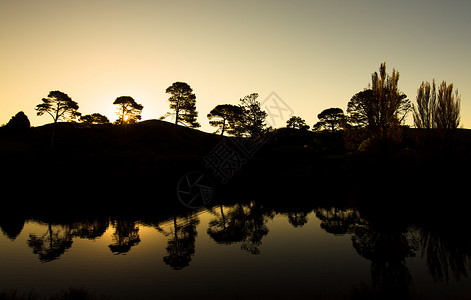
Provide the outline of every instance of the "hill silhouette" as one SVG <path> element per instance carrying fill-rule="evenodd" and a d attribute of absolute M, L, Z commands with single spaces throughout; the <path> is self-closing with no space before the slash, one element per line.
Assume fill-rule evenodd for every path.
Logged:
<path fill-rule="evenodd" d="M 4 195 L 10 195 L 10 200 L 3 201 L 3 206 L 10 205 L 16 206 L 26 204 L 32 210 L 52 211 L 69 207 L 71 211 L 86 210 L 109 210 L 131 211 L 136 209 L 150 211 L 164 207 L 180 205 L 176 199 L 176 186 L 180 178 L 189 171 L 202 171 L 214 176 L 203 160 L 219 143 L 233 139 L 157 120 L 150 120 L 124 126 L 102 125 L 88 125 L 73 123 L 57 123 L 54 148 L 49 145 L 53 124 L 12 132 L 0 129 L 0 154 L 3 173 L 1 187 Z M 323 197 L 328 197 L 329 193 L 342 191 L 347 196 L 352 195 L 362 189 L 374 187 L 379 193 L 385 184 L 390 183 L 401 189 L 397 184 L 398 179 L 404 187 L 419 183 L 412 175 L 421 169 L 422 175 L 429 173 L 439 178 L 453 174 L 470 166 L 471 130 L 459 129 L 460 139 L 458 154 L 441 160 L 443 165 L 437 169 L 437 155 L 424 159 L 415 146 L 417 129 L 405 129 L 403 143 L 399 153 L 387 161 L 380 161 L 367 153 L 353 153 L 346 150 L 341 132 L 315 132 L 281 128 L 269 134 L 262 147 L 236 171 L 228 183 L 222 184 L 216 180 L 219 198 L 245 197 L 248 190 L 253 198 L 287 199 L 302 198 L 309 189 Z M 425 176 L 419 184 L 426 184 Z M 453 184 L 443 180 L 440 184 Z M 385 176 L 390 179 L 381 182 Z M 434 161 L 433 168 L 428 165 Z"/>
<path fill-rule="evenodd" d="M 57 123 L 57 150 L 72 150 L 72 148 L 77 147 L 82 150 L 87 150 L 91 151 L 108 148 L 117 148 L 141 146 L 145 145 L 151 147 L 170 146 L 172 152 L 183 150 L 185 146 L 197 144 L 204 145 L 199 142 L 208 142 L 208 140 L 218 140 L 217 136 L 200 131 L 158 120 L 149 120 L 123 126 L 101 125 L 89 125 L 80 123 L 62 122 Z M 13 144 L 17 146 L 23 145 L 23 150 L 32 150 L 27 147 L 33 147 L 37 150 L 50 150 L 50 145 L 47 143 L 54 125 L 53 123 L 37 127 L 32 127 L 29 131 L 24 131 L 19 134 L 9 135 L 7 132 L 2 135 L 2 150 Z M 158 151 L 169 151 L 169 149 L 165 148 Z M 21 151 L 21 147 L 16 149 Z"/>
<path fill-rule="evenodd" d="M 4 175 L 2 182 L 2 190 L 15 197 L 19 196 L 38 207 L 45 207 L 40 202 L 45 202 L 46 207 L 52 202 L 57 205 L 62 202 L 80 205 L 111 203 L 120 200 L 132 200 L 134 205 L 136 198 L 154 197 L 153 202 L 158 202 L 175 192 L 175 181 L 189 170 L 203 168 L 204 164 L 202 157 L 222 139 L 218 136 L 157 120 L 151 120 L 125 126 L 89 126 L 73 123 L 57 123 L 54 148 L 50 149 L 50 138 L 53 124 L 35 127 L 21 133 L 9 134 L 3 131 L 0 137 L 0 150 Z M 164 189 L 170 185 L 173 189 Z"/>

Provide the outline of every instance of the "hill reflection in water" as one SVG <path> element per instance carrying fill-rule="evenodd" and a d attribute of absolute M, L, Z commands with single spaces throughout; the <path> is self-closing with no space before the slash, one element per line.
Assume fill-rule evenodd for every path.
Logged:
<path fill-rule="evenodd" d="M 470 271 L 471 243 L 468 227 L 459 217 L 454 219 L 428 220 L 409 212 L 404 217 L 395 212 L 373 213 L 364 207 L 351 205 L 301 205 L 289 207 L 285 205 L 268 205 L 257 202 L 239 202 L 223 204 L 216 203 L 208 209 L 158 217 L 140 216 L 106 216 L 83 218 L 26 217 L 2 216 L 0 220 L 1 235 L 0 240 L 0 289 L 32 290 L 46 294 L 70 287 L 82 286 L 94 293 L 109 295 L 115 298 L 190 297 L 229 298 L 233 297 L 252 298 L 291 297 L 401 298 L 465 296 L 471 294 L 471 285 L 467 275 Z"/>

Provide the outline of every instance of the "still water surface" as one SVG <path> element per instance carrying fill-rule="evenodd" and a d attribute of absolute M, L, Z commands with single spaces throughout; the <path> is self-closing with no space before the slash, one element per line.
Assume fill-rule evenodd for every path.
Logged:
<path fill-rule="evenodd" d="M 393 230 L 381 228 L 373 224 L 353 208 L 324 208 L 277 211 L 252 203 L 212 207 L 186 215 L 155 219 L 151 217 L 106 217 L 68 220 L 40 217 L 22 219 L 18 218 L 0 220 L 0 290 L 34 291 L 44 296 L 71 287 L 82 287 L 96 295 L 104 295 L 119 299 L 183 299 L 201 298 L 212 299 L 291 299 L 295 298 L 360 299 L 370 296 L 390 295 L 394 297 L 433 299 L 471 297 L 471 282 L 467 277 L 470 270 L 471 247 L 468 238 L 452 237 L 440 231 L 414 226 Z"/>

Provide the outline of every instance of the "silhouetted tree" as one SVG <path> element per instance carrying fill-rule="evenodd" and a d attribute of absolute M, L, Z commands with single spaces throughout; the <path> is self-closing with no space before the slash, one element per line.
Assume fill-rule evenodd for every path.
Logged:
<path fill-rule="evenodd" d="M 42 99 L 42 103 L 36 106 L 37 115 L 41 116 L 45 113 L 49 114 L 53 119 L 54 123 L 57 123 L 60 119 L 67 121 L 73 120 L 82 115 L 77 111 L 79 107 L 77 103 L 71 99 L 68 95 L 62 92 L 58 91 L 51 91 L 48 95 L 48 97 Z"/>
<path fill-rule="evenodd" d="M 30 127 L 30 122 L 28 118 L 24 113 L 25 112 L 21 111 L 11 118 L 9 122 L 5 125 L 5 128 L 7 128 L 11 130 L 18 130 L 29 129 Z"/>
<path fill-rule="evenodd" d="M 435 112 L 437 107 L 436 98 L 436 89 L 435 80 L 433 80 L 432 87 L 429 82 L 422 82 L 418 90 L 416 99 L 417 105 L 413 105 L 413 115 L 414 125 L 418 128 L 425 129 L 429 129 L 436 128 Z"/>
<path fill-rule="evenodd" d="M 331 132 L 335 132 L 336 130 L 340 130 L 342 126 L 341 126 L 345 119 L 345 116 L 343 110 L 339 108 L 331 108 L 323 110 L 318 116 L 319 121 L 313 125 L 313 131 L 331 130 Z"/>
<path fill-rule="evenodd" d="M 364 142 L 369 142 L 369 137 L 367 129 L 368 125 L 368 120 L 364 106 L 364 102 L 373 102 L 373 93 L 371 89 L 367 89 L 354 95 L 348 103 L 346 122 L 344 124 L 344 139 L 346 144 L 346 148 L 352 150 L 358 150 L 360 145 Z"/>
<path fill-rule="evenodd" d="M 68 95 L 60 91 L 51 91 L 48 95 L 48 97 L 42 99 L 42 103 L 36 106 L 37 115 L 41 116 L 45 113 L 49 114 L 53 119 L 54 124 L 52 133 L 51 138 L 51 149 L 54 144 L 54 138 L 56 129 L 56 125 L 59 120 L 71 121 L 82 115 L 77 111 L 79 107 L 77 103 L 71 99 Z"/>
<path fill-rule="evenodd" d="M 93 113 L 93 114 L 81 116 L 79 120 L 81 122 L 87 124 L 108 124 L 110 123 L 109 119 L 105 116 L 98 113 Z"/>
<path fill-rule="evenodd" d="M 119 106 L 117 114 L 118 114 L 118 118 L 114 123 L 118 125 L 138 123 L 136 121 L 141 120 L 141 116 L 143 105 L 137 103 L 132 97 L 128 96 L 120 96 L 112 103 Z"/>
<path fill-rule="evenodd" d="M 240 106 L 244 113 L 244 117 L 241 126 L 238 126 L 240 135 L 248 134 L 251 137 L 260 137 L 264 133 L 266 125 L 265 122 L 267 115 L 267 113 L 260 108 L 260 103 L 257 99 L 259 95 L 257 93 L 253 93 L 246 96 L 240 100 Z"/>
<path fill-rule="evenodd" d="M 345 135 L 346 139 L 359 137 L 366 138 L 362 142 L 364 147 L 371 150 L 384 151 L 388 151 L 395 148 L 402 139 L 401 124 L 411 107 L 410 102 L 405 94 L 399 91 L 398 87 L 399 73 L 394 68 L 391 75 L 386 73 L 386 63 L 382 63 L 378 72 L 372 73 L 372 78 L 371 89 L 365 90 L 354 95 L 348 104 L 348 109 L 347 109 L 349 126 L 345 126 L 347 131 L 352 130 L 361 131 L 365 134 L 354 134 L 348 133 Z"/>
<path fill-rule="evenodd" d="M 428 82 L 422 83 L 418 90 L 416 99 L 417 105 L 413 105 L 413 109 L 414 125 L 421 130 L 417 136 L 417 140 L 419 149 L 427 151 L 441 149 L 450 149 L 454 147 L 455 143 L 455 130 L 459 126 L 460 120 L 460 104 L 461 98 L 457 90 L 453 93 L 453 84 L 447 85 L 445 81 L 441 82 L 437 94 L 435 80 L 431 84 Z"/>
<path fill-rule="evenodd" d="M 359 129 L 367 129 L 369 122 L 368 114 L 370 113 L 369 110 L 368 105 L 370 105 L 376 101 L 374 98 L 373 91 L 370 89 L 366 89 L 354 95 L 348 103 L 347 114 L 348 112 L 348 124 L 354 128 Z"/>
<path fill-rule="evenodd" d="M 440 86 L 438 90 L 437 101 L 437 106 L 435 112 L 435 116 L 437 128 L 444 130 L 452 130 L 458 128 L 460 121 L 460 105 L 461 99 L 457 89 L 453 94 L 453 84 L 446 85 L 446 81 L 443 81 Z"/>
<path fill-rule="evenodd" d="M 436 90 L 435 81 L 434 79 L 432 85 L 428 82 L 422 83 L 418 90 L 416 101 L 417 101 L 417 106 L 413 104 L 413 110 L 414 124 L 417 128 L 426 129 L 436 128 L 446 130 L 455 129 L 459 126 L 460 120 L 460 106 L 461 98 L 457 90 L 453 93 L 453 84 L 446 85 L 446 80 L 442 82 L 438 90 L 438 96 Z"/>
<path fill-rule="evenodd" d="M 217 105 L 207 116 L 210 121 L 210 125 L 214 127 L 219 127 L 215 133 L 221 132 L 221 136 L 226 132 L 232 135 L 237 135 L 237 127 L 240 123 L 243 117 L 243 111 L 241 107 L 229 104 L 225 104 L 221 105 Z"/>
<path fill-rule="evenodd" d="M 289 128 L 297 129 L 305 131 L 309 129 L 309 125 L 307 125 L 305 120 L 298 116 L 293 116 L 285 123 L 287 124 L 286 127 Z"/>
<path fill-rule="evenodd" d="M 170 109 L 175 110 L 175 124 L 179 124 L 177 123 L 180 122 L 187 125 L 192 128 L 200 127 L 200 124 L 196 121 L 198 114 L 196 110 L 196 97 L 191 87 L 187 83 L 183 82 L 175 82 L 170 86 L 166 89 L 166 93 L 170 94 L 169 100 L 170 104 Z M 168 112 L 163 118 L 171 114 Z"/>

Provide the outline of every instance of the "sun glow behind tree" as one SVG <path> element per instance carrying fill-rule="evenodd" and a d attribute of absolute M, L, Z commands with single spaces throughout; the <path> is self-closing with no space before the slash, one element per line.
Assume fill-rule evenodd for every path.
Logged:
<path fill-rule="evenodd" d="M 470 1 L 438 2 L 425 6 L 412 2 L 384 1 L 380 3 L 368 0 L 359 3 L 343 0 L 336 2 L 301 1 L 295 5 L 287 1 L 259 2 L 248 1 L 226 2 L 213 5 L 191 1 L 116 1 L 112 3 L 92 1 L 66 1 L 51 0 L 44 4 L 30 0 L 17 1 L 0 1 L 0 27 L 2 31 L 2 51 L 0 75 L 0 88 L 4 99 L 0 113 L 0 124 L 5 123 L 19 111 L 24 111 L 33 126 L 43 125 L 48 119 L 35 117 L 34 107 L 38 98 L 53 90 L 64 91 L 80 104 L 80 112 L 84 114 L 102 113 L 112 121 L 117 119 L 111 102 L 120 95 L 129 95 L 144 106 L 142 120 L 155 119 L 167 111 L 165 90 L 172 82 L 182 81 L 190 84 L 198 98 L 197 109 L 200 113 L 202 129 L 212 132 L 213 128 L 201 119 L 219 103 L 234 103 L 242 96 L 257 90 L 261 101 L 275 90 L 295 112 L 310 125 L 316 122 L 315 115 L 327 107 L 338 107 L 346 111 L 346 103 L 354 93 L 367 84 L 364 74 L 369 74 L 382 60 L 402 71 L 401 88 L 406 95 L 414 95 L 420 82 L 428 78 L 445 78 L 459 88 L 462 95 L 462 125 L 470 128 L 471 107 L 466 100 L 469 95 L 471 39 L 466 39 L 469 22 Z M 448 37 L 450 48 L 430 37 L 437 35 Z M 378 35 L 378 22 L 394 23 Z M 371 44 L 370 36 L 379 37 Z M 239 22 L 243 14 L 245 22 Z M 442 61 L 436 57 L 448 57 Z"/>

